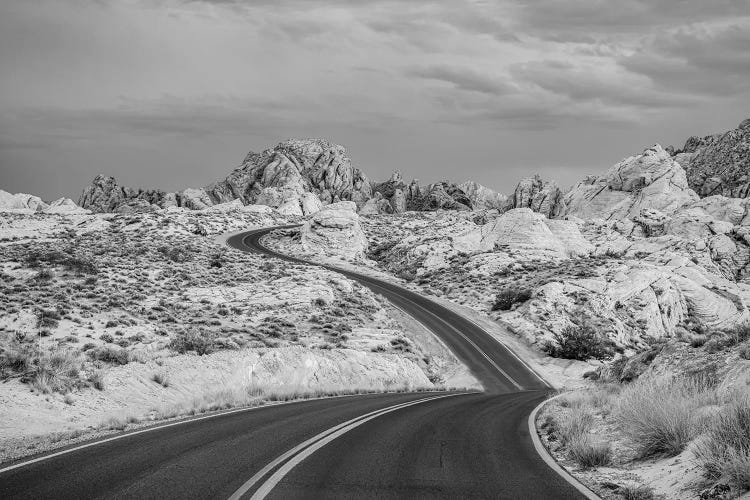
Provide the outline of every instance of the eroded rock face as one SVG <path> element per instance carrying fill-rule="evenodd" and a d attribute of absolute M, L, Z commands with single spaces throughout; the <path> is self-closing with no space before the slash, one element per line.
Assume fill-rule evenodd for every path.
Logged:
<path fill-rule="evenodd" d="M 176 206 L 199 210 L 218 204 L 239 200 L 244 204 L 264 204 L 296 213 L 295 202 L 303 214 L 312 213 L 318 209 L 318 202 L 326 204 L 344 200 L 351 200 L 362 206 L 372 195 L 371 183 L 360 170 L 353 167 L 343 147 L 324 140 L 289 140 L 261 153 L 249 153 L 241 165 L 225 179 L 202 188 L 189 188 L 177 193 L 168 193 L 158 190 L 133 189 L 119 186 L 114 178 L 100 175 L 93 180 L 92 184 L 84 189 L 79 202 L 80 206 L 99 212 L 108 212 L 150 207 L 154 205 L 161 208 Z"/>
<path fill-rule="evenodd" d="M 471 202 L 471 206 L 476 209 L 494 209 L 501 210 L 506 208 L 508 203 L 508 196 L 504 195 L 473 181 L 469 181 L 457 185 L 466 195 Z"/>
<path fill-rule="evenodd" d="M 689 188 L 684 169 L 659 145 L 655 145 L 639 155 L 627 158 L 614 166 L 603 176 L 586 178 L 564 196 L 565 206 L 563 214 L 584 219 L 600 218 L 605 219 L 630 219 L 640 216 L 643 209 L 651 209 L 669 213 L 698 200 L 698 196 Z"/>
<path fill-rule="evenodd" d="M 84 189 L 78 203 L 81 208 L 89 209 L 95 212 L 104 212 L 127 211 L 131 208 L 140 207 L 150 207 L 154 205 L 161 207 L 167 195 L 163 190 L 143 190 L 119 186 L 113 177 L 97 175 L 89 186 Z"/>
<path fill-rule="evenodd" d="M 528 208 L 535 212 L 540 213 L 549 218 L 557 216 L 561 214 L 565 211 L 565 203 L 563 197 L 563 193 L 555 183 L 550 181 L 543 181 L 537 174 L 536 176 L 523 179 L 518 184 L 510 201 L 510 208 Z"/>
<path fill-rule="evenodd" d="M 368 242 L 360 225 L 355 203 L 351 201 L 346 201 L 329 204 L 315 214 L 300 229 L 302 246 L 306 252 L 320 252 L 321 255 L 330 252 L 349 258 L 362 258 L 368 246 Z"/>
<path fill-rule="evenodd" d="M 472 205 L 471 201 L 464 191 L 458 185 L 445 181 L 432 184 L 423 189 L 419 187 L 416 191 L 420 194 L 416 197 L 408 200 L 408 205 L 410 210 L 423 211 L 448 210 L 472 210 Z"/>
<path fill-rule="evenodd" d="M 689 138 L 682 150 L 675 158 L 687 172 L 687 179 L 691 188 L 697 192 L 701 197 L 720 195 L 736 198 L 747 198 L 750 194 L 750 118 L 743 121 L 737 129 L 721 134 L 717 134 L 701 138 L 697 137 Z"/>
<path fill-rule="evenodd" d="M 37 212 L 46 210 L 48 206 L 40 197 L 22 193 L 12 194 L 6 191 L 0 190 L 0 211 L 19 212 Z"/>

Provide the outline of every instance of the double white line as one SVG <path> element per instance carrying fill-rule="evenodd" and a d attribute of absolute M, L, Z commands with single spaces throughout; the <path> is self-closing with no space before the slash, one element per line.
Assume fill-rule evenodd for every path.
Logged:
<path fill-rule="evenodd" d="M 410 406 L 438 399 L 459 395 L 467 393 L 455 393 L 429 397 L 417 400 L 399 404 L 365 414 L 331 428 L 307 440 L 283 454 L 267 465 L 247 481 L 236 491 L 231 496 L 229 500 L 239 500 L 270 472 L 279 467 L 272 475 L 261 484 L 252 496 L 250 500 L 257 500 L 264 499 L 271 491 L 293 468 L 322 447 L 346 433 L 363 424 L 382 415 Z"/>

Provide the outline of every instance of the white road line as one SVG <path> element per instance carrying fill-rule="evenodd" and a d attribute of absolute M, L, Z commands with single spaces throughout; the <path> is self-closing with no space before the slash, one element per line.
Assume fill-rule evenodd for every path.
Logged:
<path fill-rule="evenodd" d="M 317 440 L 347 425 L 356 420 L 367 417 L 380 412 L 385 409 L 380 409 L 360 416 L 329 429 L 305 441 L 299 445 L 289 450 L 272 461 L 242 485 L 229 499 L 234 500 L 238 499 L 263 477 L 280 464 L 290 457 L 297 453 Z M 396 408 L 413 402 L 407 402 L 385 408 Z M 427 400 L 431 398 L 423 398 L 417 401 Z"/>
<path fill-rule="evenodd" d="M 281 467 L 258 488 L 250 500 L 263 500 L 283 478 L 295 467 L 316 451 L 346 433 L 363 424 L 380 416 L 403 408 L 438 399 L 455 396 L 468 393 L 442 395 L 399 404 L 369 413 L 350 420 L 321 433 L 308 440 L 282 455 L 265 467 L 244 484 L 231 496 L 228 500 L 239 500 L 245 494 L 264 476 L 271 470 L 288 459 Z"/>
<path fill-rule="evenodd" d="M 542 442 L 537 432 L 535 423 L 537 414 L 545 404 L 552 400 L 562 396 L 563 394 L 554 397 L 541 402 L 531 413 L 528 419 L 529 432 L 536 451 L 549 467 L 580 492 L 588 500 L 602 500 L 599 496 L 579 481 L 560 465 L 557 462 L 550 454 Z"/>
<path fill-rule="evenodd" d="M 519 390 L 523 390 L 525 389 L 500 367 L 478 346 L 470 339 L 458 329 L 436 314 L 405 296 L 400 295 L 401 298 L 413 304 L 440 321 L 458 334 L 474 347 L 476 351 L 477 351 L 492 364 L 494 368 L 506 378 Z M 485 332 L 486 335 L 489 335 Z"/>

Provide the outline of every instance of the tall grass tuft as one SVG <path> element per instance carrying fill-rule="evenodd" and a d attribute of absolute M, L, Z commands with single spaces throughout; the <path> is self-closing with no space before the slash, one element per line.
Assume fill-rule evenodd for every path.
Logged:
<path fill-rule="evenodd" d="M 690 441 L 701 432 L 701 422 L 696 419 L 696 411 L 703 407 L 717 404 L 716 390 L 707 382 L 700 378 L 674 378 L 676 379 L 638 380 L 623 390 L 619 396 L 614 415 L 624 432 L 636 446 L 640 457 L 646 457 L 661 454 L 673 456 L 682 452 Z"/>
<path fill-rule="evenodd" d="M 750 489 L 750 394 L 738 395 L 728 402 L 721 411 L 709 424 L 704 437 L 700 440 L 695 449 L 695 454 L 707 475 L 712 479 L 727 478 L 733 486 L 741 490 Z"/>

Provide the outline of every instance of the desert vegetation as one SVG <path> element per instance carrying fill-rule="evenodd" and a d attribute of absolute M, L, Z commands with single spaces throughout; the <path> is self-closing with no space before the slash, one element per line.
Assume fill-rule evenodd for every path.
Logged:
<path fill-rule="evenodd" d="M 148 410 L 166 405 L 193 406 L 182 401 L 189 372 L 207 382 L 251 362 L 262 367 L 255 384 L 264 384 L 263 399 L 298 397 L 303 394 L 336 393 L 351 390 L 396 390 L 412 379 L 415 387 L 441 380 L 440 365 L 414 341 L 406 337 L 386 302 L 366 289 L 334 273 L 303 265 L 281 265 L 273 259 L 228 249 L 211 236 L 221 232 L 277 223 L 279 215 L 175 210 L 132 215 L 116 214 L 63 216 L 4 214 L 2 220 L 4 240 L 0 246 L 0 380 L 0 404 L 10 403 L 6 431 L 0 439 L 37 432 L 54 424 L 64 428 L 94 425 L 108 413 L 128 412 L 132 418 L 143 419 Z M 333 388 L 306 387 L 304 369 L 295 375 L 297 386 L 294 390 L 275 388 L 264 377 L 286 365 L 297 365 L 305 356 L 343 368 L 348 351 L 364 353 L 364 372 L 374 363 L 391 363 L 397 358 L 407 359 L 417 372 L 393 372 L 390 385 L 376 377 L 374 384 L 348 387 L 336 381 Z M 29 426 L 23 417 L 24 405 L 37 405 L 40 397 L 50 409 L 39 412 L 38 426 Z M 137 398 L 145 404 L 125 410 L 118 401 L 144 390 Z M 70 410 L 84 417 L 72 427 L 64 418 Z M 276 362 L 262 362 L 273 351 L 284 352 Z M 218 385 L 234 392 L 233 384 L 219 377 Z M 202 394 L 208 389 L 196 386 L 192 389 Z M 233 400 L 247 401 L 244 395 Z"/>

